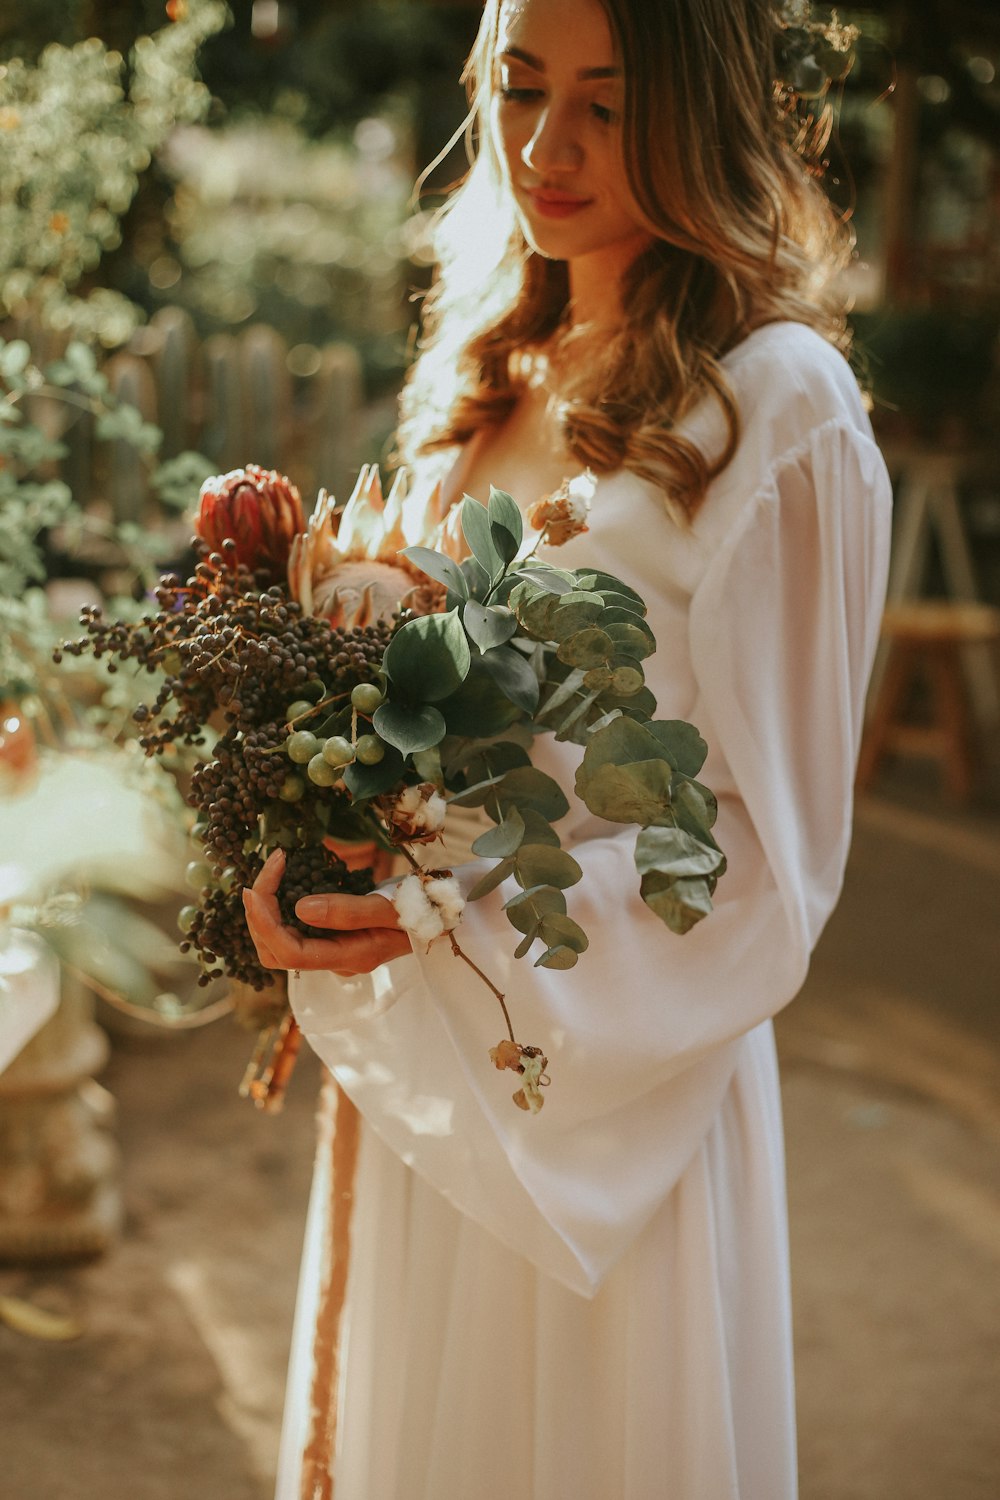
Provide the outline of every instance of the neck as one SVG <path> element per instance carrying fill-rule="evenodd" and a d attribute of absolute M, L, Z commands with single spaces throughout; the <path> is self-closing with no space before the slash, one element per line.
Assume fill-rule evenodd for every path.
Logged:
<path fill-rule="evenodd" d="M 622 285 L 627 270 L 650 241 L 650 236 L 638 231 L 632 236 L 569 262 L 570 320 L 573 327 L 587 325 L 595 332 L 611 332 L 620 328 L 623 317 Z"/>

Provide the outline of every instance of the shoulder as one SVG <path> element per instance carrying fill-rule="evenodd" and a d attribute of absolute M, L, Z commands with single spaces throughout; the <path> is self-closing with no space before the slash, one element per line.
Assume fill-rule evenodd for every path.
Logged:
<path fill-rule="evenodd" d="M 721 363 L 736 400 L 740 419 L 739 443 L 734 458 L 712 485 L 694 524 L 705 552 L 710 554 L 755 499 L 773 488 L 776 476 L 793 463 L 828 447 L 854 450 L 875 471 L 881 463 L 856 378 L 842 354 L 812 328 L 796 322 L 777 322 L 758 328 L 724 357 Z M 815 485 L 836 478 L 833 472 L 814 476 Z"/>
<path fill-rule="evenodd" d="M 800 323 L 786 321 L 767 324 L 754 331 L 722 359 L 722 367 L 734 390 L 745 437 L 756 427 L 768 429 L 775 458 L 827 421 L 836 420 L 855 427 L 866 436 L 871 436 L 870 424 L 854 374 L 842 354 L 812 328 Z"/>

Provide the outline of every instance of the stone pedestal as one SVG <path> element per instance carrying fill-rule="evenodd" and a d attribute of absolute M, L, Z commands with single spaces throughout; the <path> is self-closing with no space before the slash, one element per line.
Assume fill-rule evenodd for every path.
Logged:
<path fill-rule="evenodd" d="M 78 983 L 64 978 L 60 1008 L 0 1075 L 0 1262 L 35 1263 L 76 1259 L 103 1252 L 119 1234 L 122 1216 L 118 1149 L 112 1134 L 114 1104 L 110 1094 L 93 1080 L 107 1060 L 108 1042 L 94 1022 L 92 999 Z M 34 980 L 50 960 L 40 951 Z"/>

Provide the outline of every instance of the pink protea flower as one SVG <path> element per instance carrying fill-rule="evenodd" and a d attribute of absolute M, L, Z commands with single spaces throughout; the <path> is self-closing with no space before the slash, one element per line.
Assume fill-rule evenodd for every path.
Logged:
<path fill-rule="evenodd" d="M 194 529 L 210 551 L 220 551 L 224 541 L 229 538 L 235 543 L 237 560 L 251 569 L 265 571 L 270 582 L 278 582 L 284 578 L 293 541 L 306 525 L 299 491 L 284 475 L 252 465 L 210 478 L 202 484 Z"/>

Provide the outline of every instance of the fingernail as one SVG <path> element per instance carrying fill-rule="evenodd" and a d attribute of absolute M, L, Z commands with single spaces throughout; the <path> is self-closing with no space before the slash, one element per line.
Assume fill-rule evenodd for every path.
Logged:
<path fill-rule="evenodd" d="M 326 915 L 327 907 L 327 902 L 326 898 L 319 896 L 302 897 L 296 904 L 295 911 L 297 916 L 304 921 L 309 921 L 321 919 Z"/>

